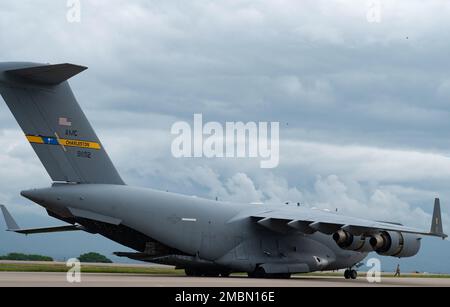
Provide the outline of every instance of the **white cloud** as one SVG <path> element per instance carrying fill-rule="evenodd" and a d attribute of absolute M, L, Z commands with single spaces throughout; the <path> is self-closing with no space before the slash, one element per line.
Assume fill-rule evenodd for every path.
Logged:
<path fill-rule="evenodd" d="M 260 192 L 256 190 L 254 184 L 250 178 L 246 174 L 242 173 L 237 173 L 232 177 L 227 180 L 225 185 L 227 189 L 228 193 L 227 199 L 231 201 L 248 202 L 255 202 L 260 201 L 261 197 Z"/>
<path fill-rule="evenodd" d="M 412 206 L 397 195 L 388 187 L 361 183 L 350 179 L 344 180 L 335 175 L 324 177 L 319 176 L 316 180 L 312 189 L 299 189 L 288 185 L 285 179 L 271 175 L 258 186 L 247 174 L 237 173 L 222 181 L 218 180 L 218 175 L 210 169 L 196 168 L 192 172 L 191 180 L 201 186 L 206 187 L 211 198 L 217 197 L 222 200 L 247 203 L 254 202 L 276 203 L 281 204 L 288 201 L 291 205 L 299 202 L 303 205 L 335 211 L 336 208 L 340 214 L 369 219 L 403 223 L 406 225 L 418 227 L 426 231 L 430 224 L 432 214 L 425 212 L 422 208 Z M 448 215 L 444 211 L 444 220 L 447 225 L 450 220 Z M 431 210 L 433 198 L 429 198 L 429 207 Z"/>
<path fill-rule="evenodd" d="M 401 222 L 407 225 L 419 227 L 427 231 L 431 221 L 431 215 L 425 212 L 419 207 L 414 208 L 387 189 L 379 186 L 373 187 L 365 191 L 362 195 L 358 192 L 365 188 L 358 183 L 353 181 L 352 184 L 358 189 L 357 193 L 348 188 L 345 182 L 335 175 L 331 175 L 325 178 L 319 177 L 314 186 L 314 193 L 311 201 L 314 206 L 328 209 L 333 211 L 337 208 L 339 213 L 347 215 L 376 220 L 395 222 Z"/>
<path fill-rule="evenodd" d="M 49 185 L 50 181 L 44 169 L 41 165 L 38 159 L 34 154 L 30 145 L 26 142 L 23 134 L 17 130 L 3 130 L 0 136 L 0 203 L 7 205 L 15 211 L 24 213 L 29 212 L 36 214 L 43 214 L 41 209 L 33 205 L 27 200 L 20 200 L 19 195 L 19 191 L 37 187 L 44 187 Z"/>
<path fill-rule="evenodd" d="M 281 167 L 291 168 L 295 167 L 299 169 L 311 169 L 318 174 L 326 174 L 334 173 L 352 178 L 356 180 L 369 181 L 408 182 L 413 182 L 431 180 L 435 181 L 440 180 L 450 181 L 450 158 L 442 153 L 400 149 L 370 147 L 357 145 L 339 145 L 309 142 L 295 141 L 286 141 L 282 146 L 280 162 Z"/>

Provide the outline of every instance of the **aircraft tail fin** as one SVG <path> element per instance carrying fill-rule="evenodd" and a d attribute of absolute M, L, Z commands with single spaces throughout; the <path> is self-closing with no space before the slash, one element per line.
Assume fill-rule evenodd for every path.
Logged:
<path fill-rule="evenodd" d="M 53 65 L 29 63 L 0 63 L 0 93 L 4 99 L 53 181 L 65 182 L 86 183 L 124 184 L 121 178 L 75 98 L 67 81 L 71 77 L 85 70 L 86 67 L 70 64 L 61 64 Z"/>

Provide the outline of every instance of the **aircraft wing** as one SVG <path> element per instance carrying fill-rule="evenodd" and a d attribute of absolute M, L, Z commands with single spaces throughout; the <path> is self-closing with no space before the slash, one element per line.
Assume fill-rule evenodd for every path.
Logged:
<path fill-rule="evenodd" d="M 433 217 L 430 231 L 425 231 L 418 229 L 404 226 L 397 223 L 374 221 L 346 216 L 323 210 L 317 210 L 299 207 L 288 207 L 290 208 L 277 207 L 271 208 L 267 207 L 262 210 L 246 215 L 256 223 L 271 230 L 278 232 L 286 232 L 290 230 L 295 230 L 306 233 L 312 233 L 318 231 L 327 234 L 332 234 L 340 229 L 345 230 L 353 235 L 357 235 L 375 233 L 381 231 L 395 231 L 430 236 L 440 237 L 444 239 L 448 236 L 443 232 L 440 205 L 440 201 L 436 197 L 434 206 Z"/>
<path fill-rule="evenodd" d="M 70 231 L 85 230 L 83 226 L 79 225 L 66 225 L 53 227 L 35 228 L 25 229 L 21 229 L 16 222 L 7 209 L 4 205 L 0 205 L 7 227 L 7 231 L 9 231 L 27 235 L 29 234 L 46 233 L 61 232 Z"/>

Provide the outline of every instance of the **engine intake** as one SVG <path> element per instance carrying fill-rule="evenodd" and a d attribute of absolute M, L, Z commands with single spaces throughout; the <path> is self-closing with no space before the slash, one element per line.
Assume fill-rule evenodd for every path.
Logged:
<path fill-rule="evenodd" d="M 380 255 L 390 256 L 394 256 L 399 258 L 406 257 L 410 257 L 416 255 L 420 249 L 420 243 L 421 237 L 415 234 L 395 232 L 391 231 L 384 231 L 379 233 L 372 235 L 369 242 L 373 249 Z"/>

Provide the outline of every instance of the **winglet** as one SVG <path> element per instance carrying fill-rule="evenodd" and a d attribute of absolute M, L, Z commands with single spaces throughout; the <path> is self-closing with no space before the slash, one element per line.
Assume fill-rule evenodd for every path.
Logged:
<path fill-rule="evenodd" d="M 440 200 L 439 198 L 435 198 L 433 214 L 431 226 L 430 230 L 430 234 L 436 236 L 442 237 L 444 240 L 447 236 L 448 237 L 443 231 L 442 220 L 441 215 Z"/>
<path fill-rule="evenodd" d="M 7 227 L 7 230 L 10 231 L 18 230 L 19 228 L 18 224 L 16 222 L 11 215 L 7 209 L 4 205 L 0 205 Z"/>

